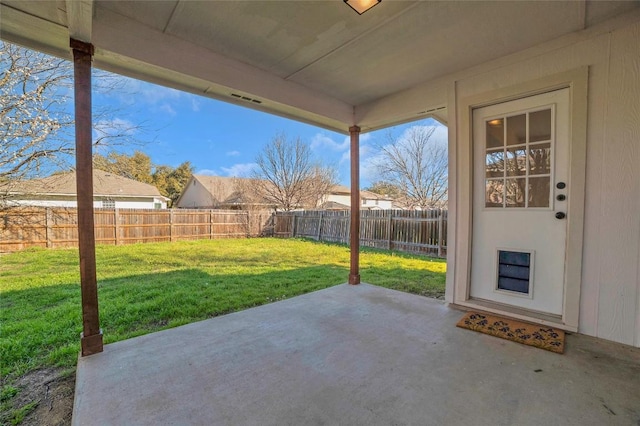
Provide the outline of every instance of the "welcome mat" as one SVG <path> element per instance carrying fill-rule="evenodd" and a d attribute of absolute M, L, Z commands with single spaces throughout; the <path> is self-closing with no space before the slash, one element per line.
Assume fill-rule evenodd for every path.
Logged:
<path fill-rule="evenodd" d="M 558 353 L 564 353 L 564 345 L 565 335 L 564 331 L 549 327 L 530 324 L 506 318 L 474 312 L 468 312 L 456 325 L 459 327 L 468 329 L 539 348 Z"/>

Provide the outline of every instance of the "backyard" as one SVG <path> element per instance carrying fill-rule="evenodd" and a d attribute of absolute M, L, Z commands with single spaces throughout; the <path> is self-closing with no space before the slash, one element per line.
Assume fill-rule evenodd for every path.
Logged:
<path fill-rule="evenodd" d="M 348 274 L 349 252 L 346 246 L 293 239 L 263 239 L 209 240 L 96 247 L 101 325 L 105 344 L 288 298 L 345 282 Z M 15 424 L 35 418 L 43 424 L 43 417 L 57 415 L 52 421 L 68 422 L 73 401 L 73 385 L 81 328 L 81 315 L 77 249 L 51 250 L 31 249 L 0 256 L 0 350 L 2 385 L 0 423 Z M 445 260 L 376 250 L 364 250 L 361 254 L 361 276 L 363 282 L 430 297 L 442 298 L 444 294 L 446 266 Z"/>

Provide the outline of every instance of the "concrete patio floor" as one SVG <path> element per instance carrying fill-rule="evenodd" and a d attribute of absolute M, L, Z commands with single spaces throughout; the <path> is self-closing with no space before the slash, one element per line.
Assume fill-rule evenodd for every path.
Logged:
<path fill-rule="evenodd" d="M 358 286 L 342 285 L 264 306 L 107 345 L 103 353 L 78 360 L 73 425 L 520 425 L 640 425 L 640 350 L 579 335 L 568 336 L 564 356 L 455 327 L 463 313 L 431 299 L 363 284 Z"/>

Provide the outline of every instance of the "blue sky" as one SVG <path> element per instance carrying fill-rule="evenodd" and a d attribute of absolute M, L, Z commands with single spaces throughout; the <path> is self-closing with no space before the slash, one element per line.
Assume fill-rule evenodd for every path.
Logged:
<path fill-rule="evenodd" d="M 127 151 L 140 150 L 147 154 L 154 164 L 166 164 L 174 167 L 185 161 L 190 161 L 195 168 L 196 173 L 224 176 L 248 176 L 253 168 L 256 156 L 264 145 L 279 133 L 285 133 L 290 139 L 298 137 L 310 145 L 314 156 L 325 164 L 335 166 L 338 170 L 340 183 L 349 186 L 349 140 L 348 136 L 306 124 L 223 102 L 210 99 L 132 79 L 123 78 L 125 90 L 108 92 L 108 94 L 94 93 L 93 100 L 95 108 L 107 105 L 115 112 L 107 118 L 117 125 L 144 123 L 145 131 L 132 136 L 149 142 L 141 146 L 132 147 Z M 384 143 L 390 131 L 399 138 L 411 126 L 439 126 L 434 136 L 446 144 L 446 128 L 432 119 L 427 119 L 395 127 L 361 135 L 361 186 L 365 188 L 378 179 L 371 164 L 377 153 L 376 145 Z"/>

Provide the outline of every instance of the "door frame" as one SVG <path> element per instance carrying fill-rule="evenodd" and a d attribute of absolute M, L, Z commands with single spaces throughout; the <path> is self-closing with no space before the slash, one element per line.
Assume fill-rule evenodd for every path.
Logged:
<path fill-rule="evenodd" d="M 465 98 L 459 101 L 456 109 L 459 126 L 454 164 L 455 169 L 450 171 L 456 177 L 455 200 L 455 251 L 452 268 L 453 293 L 452 302 L 457 305 L 505 315 L 537 323 L 548 324 L 571 331 L 578 331 L 581 283 L 586 161 L 588 66 Z M 471 264 L 473 213 L 473 110 L 479 108 L 544 93 L 564 88 L 569 88 L 570 132 L 569 143 L 571 195 L 568 199 L 567 231 L 563 311 L 560 319 L 502 305 L 483 303 L 470 298 Z"/>

